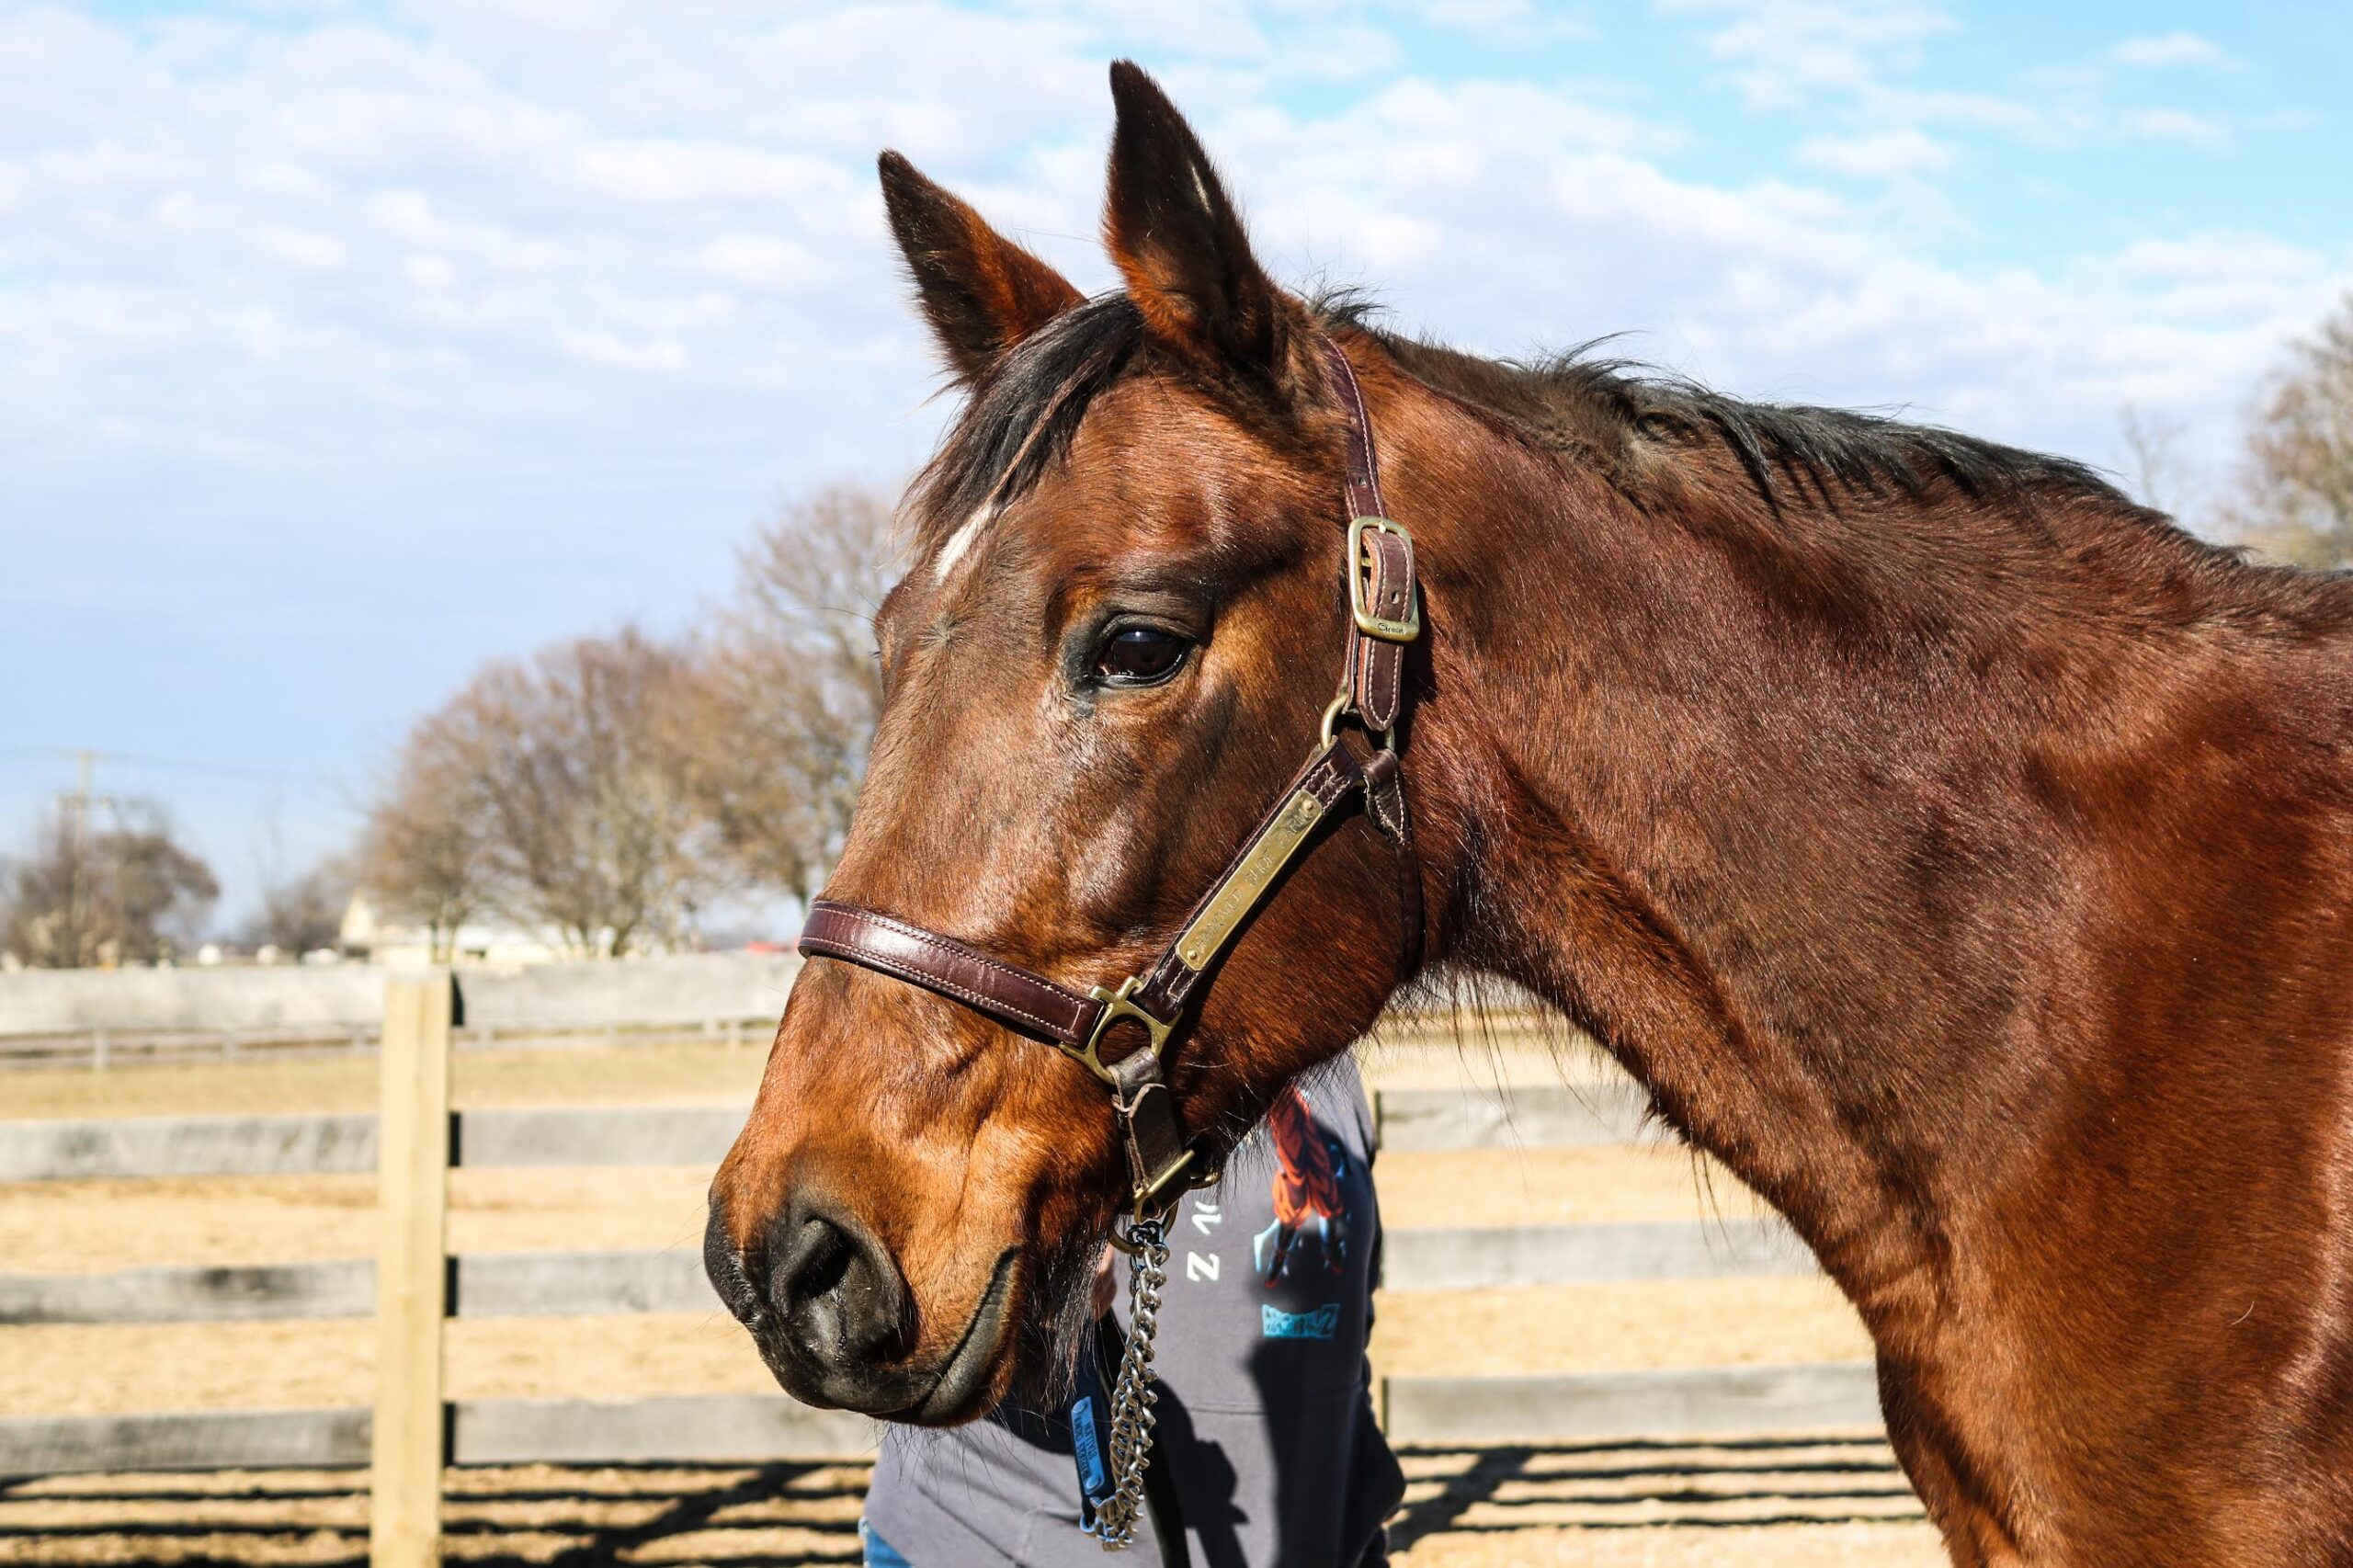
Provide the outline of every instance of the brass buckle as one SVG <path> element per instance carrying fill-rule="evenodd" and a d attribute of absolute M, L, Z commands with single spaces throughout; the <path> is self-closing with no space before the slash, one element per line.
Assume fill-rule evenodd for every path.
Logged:
<path fill-rule="evenodd" d="M 1155 1203 L 1183 1172 L 1194 1164 L 1199 1151 L 1189 1142 L 1177 1158 L 1154 1177 L 1148 1186 L 1133 1194 L 1132 1216 L 1138 1220 L 1154 1217 Z M 1195 1184 L 1188 1182 L 1179 1187 L 1156 1211 L 1164 1212 L 1180 1199 L 1184 1192 L 1190 1190 Z"/>
<path fill-rule="evenodd" d="M 1347 529 L 1347 575 L 1351 614 L 1356 628 L 1365 635 L 1393 642 L 1411 642 L 1419 637 L 1422 626 L 1418 593 L 1412 597 L 1405 619 L 1394 619 L 1379 616 L 1367 602 L 1364 537 L 1370 530 L 1391 535 L 1402 541 L 1405 551 L 1409 581 L 1412 575 L 1414 545 L 1409 532 L 1391 519 L 1362 515 L 1352 519 Z"/>
<path fill-rule="evenodd" d="M 1098 986 L 1090 987 L 1090 997 L 1102 1005 L 1103 1008 L 1084 1046 L 1060 1045 L 1063 1051 L 1086 1067 L 1106 1085 L 1117 1088 L 1117 1080 L 1099 1055 L 1099 1044 L 1113 1023 L 1125 1017 L 1143 1026 L 1148 1037 L 1148 1050 L 1158 1057 L 1175 1027 L 1175 1020 L 1162 1020 L 1143 1009 L 1132 1000 L 1145 983 L 1142 978 L 1132 975 L 1122 981 L 1116 993 Z"/>
<path fill-rule="evenodd" d="M 1164 1219 L 1172 1213 L 1185 1193 L 1220 1186 L 1226 1173 L 1222 1165 L 1205 1165 L 1199 1145 L 1188 1142 L 1182 1153 L 1143 1188 L 1132 1194 L 1130 1210 L 1125 1217 L 1130 1226 L 1151 1219 Z M 1125 1255 L 1134 1256 L 1136 1244 L 1120 1235 L 1116 1226 L 1108 1239 L 1109 1244 Z"/>

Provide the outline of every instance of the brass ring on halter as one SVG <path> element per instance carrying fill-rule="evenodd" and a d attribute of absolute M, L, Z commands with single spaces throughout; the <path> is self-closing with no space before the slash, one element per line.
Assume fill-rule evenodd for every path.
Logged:
<path fill-rule="evenodd" d="M 1199 1141 L 1188 1143 L 1182 1154 L 1156 1176 L 1148 1187 L 1137 1189 L 1132 1195 L 1132 1209 L 1124 1218 L 1130 1227 L 1150 1221 L 1168 1222 L 1186 1193 L 1218 1186 L 1225 1176 L 1224 1163 L 1211 1156 Z M 1112 1247 L 1131 1256 L 1135 1255 L 1135 1244 L 1123 1238 L 1116 1227 L 1106 1239 Z"/>
<path fill-rule="evenodd" d="M 1121 1221 L 1117 1221 L 1105 1240 L 1112 1248 L 1131 1258 L 1139 1256 L 1140 1244 L 1131 1239 L 1133 1228 L 1152 1218 L 1164 1221 L 1173 1214 L 1174 1201 L 1157 1216 L 1147 1216 L 1143 1211 L 1143 1200 L 1140 1199 L 1133 1211 L 1121 1217 Z M 1130 1233 L 1122 1235 L 1120 1227 L 1123 1221 Z"/>
<path fill-rule="evenodd" d="M 1347 689 L 1345 685 L 1324 711 L 1320 728 L 1321 747 L 1327 750 L 1336 741 L 1338 721 L 1354 710 Z M 1395 747 L 1395 727 L 1379 733 L 1383 748 L 1393 751 Z"/>
<path fill-rule="evenodd" d="M 1341 716 L 1350 709 L 1348 690 L 1344 686 L 1323 712 L 1320 730 L 1322 747 L 1328 749 L 1335 741 L 1337 722 Z"/>

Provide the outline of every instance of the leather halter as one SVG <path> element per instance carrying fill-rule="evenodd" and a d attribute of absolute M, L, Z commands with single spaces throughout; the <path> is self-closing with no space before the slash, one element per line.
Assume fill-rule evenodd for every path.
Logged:
<path fill-rule="evenodd" d="M 1423 917 L 1421 886 L 1397 748 L 1397 728 L 1405 709 L 1404 653 L 1421 629 L 1412 540 L 1384 511 L 1370 419 L 1353 370 L 1336 344 L 1317 339 L 1346 420 L 1347 592 L 1350 610 L 1340 690 L 1324 715 L 1318 747 L 1207 892 L 1152 967 L 1109 989 L 1097 985 L 1084 994 L 962 942 L 883 914 L 824 898 L 813 901 L 798 944 L 802 954 L 850 962 L 947 996 L 1021 1033 L 1053 1042 L 1108 1085 L 1130 1171 L 1131 1212 L 1138 1220 L 1165 1212 L 1182 1192 L 1217 1180 L 1219 1159 L 1186 1138 L 1165 1076 L 1164 1048 L 1206 990 L 1213 968 L 1320 824 L 1354 794 L 1395 851 L 1400 895 L 1401 979 L 1419 965 Z M 1352 717 L 1381 744 L 1361 759 L 1336 726 Z M 1140 1027 L 1142 1039 L 1120 1055 L 1106 1052 L 1106 1042 L 1123 1021 Z"/>

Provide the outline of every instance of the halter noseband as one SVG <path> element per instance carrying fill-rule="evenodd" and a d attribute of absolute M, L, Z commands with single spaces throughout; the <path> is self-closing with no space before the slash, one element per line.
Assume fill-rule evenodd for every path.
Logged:
<path fill-rule="evenodd" d="M 824 898 L 813 901 L 798 944 L 802 954 L 847 961 L 932 991 L 1032 1037 L 1053 1042 L 1108 1085 L 1131 1176 L 1131 1212 L 1137 1221 L 1164 1214 L 1183 1192 L 1216 1181 L 1218 1161 L 1187 1140 L 1164 1074 L 1163 1048 L 1207 988 L 1208 975 L 1321 822 L 1360 791 L 1369 816 L 1395 849 L 1401 907 L 1401 974 L 1418 967 L 1422 926 L 1421 885 L 1402 780 L 1397 729 L 1404 710 L 1404 653 L 1422 628 L 1410 535 L 1385 515 L 1370 420 L 1353 369 L 1335 343 L 1317 339 L 1347 421 L 1347 582 L 1350 616 L 1340 689 L 1323 717 L 1318 748 L 1210 889 L 1149 971 L 1083 994 L 958 940 L 882 914 Z M 1336 730 L 1350 716 L 1381 744 L 1362 760 Z M 1144 1039 L 1123 1054 L 1107 1058 L 1104 1046 L 1122 1021 L 1138 1025 Z"/>

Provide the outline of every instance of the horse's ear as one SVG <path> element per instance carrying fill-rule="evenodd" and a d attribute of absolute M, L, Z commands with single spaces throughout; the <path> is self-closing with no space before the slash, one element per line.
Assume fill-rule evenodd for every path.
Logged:
<path fill-rule="evenodd" d="M 878 162 L 890 223 L 916 285 L 918 301 L 957 379 L 969 383 L 982 376 L 1004 352 L 1063 312 L 1083 301 L 1079 291 L 1037 256 L 998 233 L 967 203 L 931 181 L 896 151 L 884 151 Z"/>
<path fill-rule="evenodd" d="M 1159 85 L 1139 65 L 1121 60 L 1109 68 L 1116 114 L 1104 223 L 1105 244 L 1152 335 L 1211 369 L 1245 369 L 1281 379 L 1303 312 L 1271 280 L 1255 258 L 1238 214 L 1193 131 Z"/>

